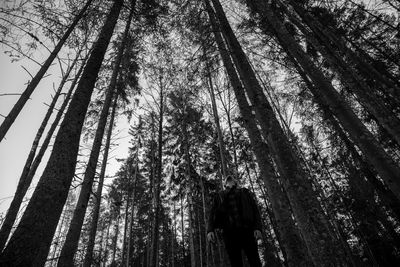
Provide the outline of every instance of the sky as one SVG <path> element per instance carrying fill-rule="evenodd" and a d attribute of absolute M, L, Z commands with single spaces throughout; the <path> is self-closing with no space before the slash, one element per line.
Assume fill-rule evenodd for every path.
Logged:
<path fill-rule="evenodd" d="M 47 110 L 47 106 L 43 103 L 50 103 L 52 95 L 54 95 L 53 86 L 57 88 L 60 77 L 58 65 L 54 64 L 52 68 L 48 71 L 48 75 L 38 86 L 14 123 L 9 130 L 5 138 L 0 144 L 0 214 L 6 211 L 11 201 L 17 185 L 21 172 L 37 131 L 44 116 Z M 0 123 L 3 122 L 4 118 L 9 112 L 19 97 L 19 95 L 4 95 L 7 94 L 17 94 L 22 92 L 26 87 L 27 82 L 31 79 L 29 73 L 22 68 L 23 65 L 33 76 L 40 67 L 28 60 L 23 60 L 11 63 L 10 59 L 4 52 L 4 47 L 0 47 L 0 119 Z M 129 144 L 128 130 L 129 124 L 126 118 L 119 118 L 119 123 L 117 129 L 113 132 L 118 134 L 119 139 L 117 142 L 117 146 L 110 155 L 110 160 L 107 170 L 107 175 L 114 175 L 120 165 L 115 158 L 123 158 L 127 155 Z M 39 178 L 48 159 L 49 153 L 46 153 L 41 165 L 38 170 L 32 185 L 36 185 Z M 28 192 L 28 196 L 34 191 L 32 186 Z"/>

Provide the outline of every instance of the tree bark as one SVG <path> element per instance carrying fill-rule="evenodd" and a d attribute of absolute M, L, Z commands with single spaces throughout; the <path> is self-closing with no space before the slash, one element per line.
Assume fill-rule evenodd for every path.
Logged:
<path fill-rule="evenodd" d="M 82 64 L 75 77 L 65 97 L 64 101 L 59 109 L 57 114 L 50 128 L 47 133 L 46 137 L 43 142 L 33 162 L 30 167 L 29 171 L 25 179 L 26 186 L 27 186 L 25 190 L 27 190 L 32 180 L 36 173 L 36 171 L 39 166 L 48 147 L 50 143 L 54 133 L 60 121 L 64 114 L 65 109 L 68 105 L 75 87 L 78 82 L 81 75 L 83 71 L 88 58 L 91 52 L 89 52 Z"/>
<path fill-rule="evenodd" d="M 18 183 L 17 188 L 12 201 L 2 224 L 0 232 L 0 251 L 2 251 L 5 245 L 8 238 L 13 225 L 14 225 L 17 215 L 23 199 L 31 183 L 32 179 L 27 178 L 33 161 L 41 138 L 52 114 L 55 106 L 65 84 L 80 55 L 80 50 L 75 59 L 63 77 L 55 94 L 36 135 L 31 148 Z"/>
<path fill-rule="evenodd" d="M 63 206 L 67 197 L 70 185 L 74 174 L 78 152 L 80 135 L 86 113 L 94 87 L 96 79 L 108 45 L 120 12 L 123 2 L 122 0 L 116 0 L 109 14 L 85 68 L 74 96 L 57 135 L 50 158 L 21 220 L 4 251 L 2 252 L 0 262 L 9 266 L 42 266 L 46 259 L 50 244 L 58 223 Z"/>
<path fill-rule="evenodd" d="M 92 2 L 94 0 L 88 0 L 85 5 L 82 9 L 74 19 L 74 20 L 68 28 L 55 47 L 40 69 L 37 73 L 32 79 L 16 103 L 3 122 L 0 126 L 0 143 L 15 120 L 37 86 L 47 71 L 53 61 L 72 32 L 75 28 L 77 24 L 84 15 L 84 14 Z"/>

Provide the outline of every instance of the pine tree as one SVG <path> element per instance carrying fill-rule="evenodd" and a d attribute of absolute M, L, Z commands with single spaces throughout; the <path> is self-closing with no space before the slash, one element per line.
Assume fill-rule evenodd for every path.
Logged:
<path fill-rule="evenodd" d="M 133 17 L 134 7 L 131 7 L 131 9 L 123 35 L 123 39 L 120 45 L 116 59 L 109 87 L 108 87 L 100 116 L 91 152 L 83 180 L 78 200 L 66 239 L 58 262 L 58 266 L 69 266 L 73 265 L 73 258 L 78 245 L 79 238 L 87 207 L 90 196 L 95 175 L 99 155 L 109 111 L 116 89 L 116 85 L 122 58 L 132 18 Z"/>
<path fill-rule="evenodd" d="M 6 247 L 0 256 L 1 258 L 0 262 L 9 266 L 32 266 L 43 265 L 46 259 L 48 251 L 62 211 L 63 206 L 67 197 L 70 184 L 74 175 L 76 160 L 78 152 L 80 133 L 85 115 L 99 70 L 121 8 L 123 0 L 116 0 L 111 10 L 88 61 L 68 110 L 61 125 L 55 141 L 51 156 L 21 220 L 18 226 Z"/>

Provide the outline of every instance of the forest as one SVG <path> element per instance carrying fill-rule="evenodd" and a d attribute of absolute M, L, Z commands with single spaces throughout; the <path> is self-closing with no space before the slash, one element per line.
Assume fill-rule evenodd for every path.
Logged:
<path fill-rule="evenodd" d="M 0 88 L 0 100 L 13 101 L 8 111 L 0 114 L 0 150 L 21 118 L 27 124 L 30 118 L 23 114 L 39 91 L 49 98 L 39 124 L 26 129 L 33 134 L 28 152 L 18 156 L 23 162 L 15 177 L 6 177 L 16 185 L 12 192 L 0 196 L 0 202 L 11 195 L 9 203 L 0 214 L 0 266 L 92 266 L 207 267 L 230 266 L 224 243 L 219 236 L 215 244 L 207 241 L 207 226 L 212 200 L 222 190 L 224 177 L 232 175 L 254 195 L 261 215 L 262 237 L 258 250 L 263 266 L 273 267 L 376 266 L 400 266 L 400 0 L 46 0 L 7 0 L 0 3 L 0 46 L 8 61 L 21 65 L 29 75 L 22 88 Z M 126 142 L 121 142 L 120 129 L 126 127 Z M 0 168 L 1 184 L 6 179 Z M 118 153 L 120 147 L 126 148 L 126 153 Z"/>

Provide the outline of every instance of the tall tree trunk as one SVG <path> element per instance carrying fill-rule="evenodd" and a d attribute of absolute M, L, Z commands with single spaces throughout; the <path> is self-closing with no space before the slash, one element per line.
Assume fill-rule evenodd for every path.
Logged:
<path fill-rule="evenodd" d="M 230 95 L 230 91 L 228 91 L 228 105 L 224 104 L 222 100 L 221 94 L 219 94 L 222 105 L 223 106 L 226 113 L 226 117 L 228 125 L 230 136 L 231 136 L 232 144 L 233 152 L 232 150 L 233 155 L 235 168 L 237 173 L 239 173 L 238 167 L 239 168 L 237 156 L 236 147 L 236 142 L 233 130 L 232 121 L 230 111 L 230 101 L 231 103 Z"/>
<path fill-rule="evenodd" d="M 37 132 L 27 159 L 23 168 L 23 170 L 19 180 L 17 188 L 12 201 L 2 224 L 0 232 L 0 251 L 2 251 L 9 236 L 11 230 L 16 218 L 23 199 L 31 183 L 32 179 L 27 178 L 39 144 L 41 138 L 52 114 L 54 110 L 56 104 L 64 86 L 71 72 L 79 58 L 81 50 L 80 50 L 75 59 L 63 77 L 49 107 L 41 124 Z"/>
<path fill-rule="evenodd" d="M 353 197 L 351 206 L 352 213 L 358 222 L 356 226 L 361 233 L 367 244 L 364 248 L 364 250 L 371 250 L 373 257 L 371 257 L 372 264 L 383 266 L 396 266 L 400 264 L 400 259 L 396 256 L 395 247 L 390 242 L 390 238 L 382 233 L 380 222 L 377 218 L 381 207 L 378 207 L 374 201 L 374 191 L 363 178 L 358 170 L 349 162 L 345 162 L 351 176 L 349 180 L 349 184 L 350 192 Z"/>
<path fill-rule="evenodd" d="M 116 223 L 114 227 L 115 229 L 115 231 L 112 243 L 112 253 L 111 266 L 115 266 L 116 264 L 116 260 L 115 262 L 116 256 L 117 246 L 119 233 L 120 217 L 120 207 L 118 207 L 118 212 L 117 214 Z"/>
<path fill-rule="evenodd" d="M 348 137 L 343 129 L 326 104 L 323 104 L 319 101 L 317 101 L 325 119 L 327 123 L 339 137 L 343 142 L 360 171 L 364 174 L 365 177 L 369 182 L 375 188 L 378 195 L 386 206 L 392 209 L 397 219 L 400 219 L 400 209 L 398 204 L 398 200 L 391 190 L 386 189 L 384 185 L 381 181 L 377 179 L 377 174 L 359 153 L 356 148 L 354 144 Z M 299 64 L 296 62 L 294 66 L 302 78 L 307 87 L 311 90 L 317 90 L 312 88 L 314 85 Z"/>
<path fill-rule="evenodd" d="M 205 189 L 203 177 L 200 177 L 201 181 L 200 180 L 201 192 L 202 202 L 203 214 L 202 212 L 203 218 L 203 223 L 205 227 L 207 224 L 207 211 L 206 204 Z M 211 261 L 209 253 L 208 244 L 205 240 L 206 258 L 206 266 L 211 266 Z M 204 239 L 207 240 L 206 234 L 207 235 L 206 230 L 204 233 Z"/>
<path fill-rule="evenodd" d="M 126 202 L 125 211 L 124 228 L 124 232 L 122 244 L 122 249 L 121 260 L 122 264 L 124 263 L 126 252 L 126 246 L 127 236 L 129 225 L 129 208 L 131 204 L 131 192 L 132 191 L 128 190 L 126 192 Z M 130 175 L 127 175 L 130 177 L 127 177 L 129 181 L 129 183 L 131 182 Z"/>
<path fill-rule="evenodd" d="M 184 235 L 185 231 L 184 224 L 184 209 L 183 200 L 184 196 L 182 196 L 180 200 L 181 204 L 181 224 L 182 242 L 182 263 L 185 267 L 185 248 Z"/>
<path fill-rule="evenodd" d="M 137 148 L 135 158 L 135 171 L 134 173 L 133 184 L 132 201 L 130 218 L 129 225 L 129 234 L 127 248 L 126 266 L 128 267 L 132 265 L 130 263 L 131 253 L 131 243 L 133 240 L 133 227 L 134 221 L 135 201 L 136 189 L 137 183 L 137 179 L 139 170 L 138 165 L 138 150 L 140 142 L 140 138 L 137 145 Z"/>
<path fill-rule="evenodd" d="M 28 174 L 27 174 L 24 182 L 26 187 L 24 189 L 26 195 L 26 189 L 27 191 L 32 180 L 36 173 L 37 168 L 38 168 L 49 145 L 52 139 L 53 135 L 63 116 L 65 110 L 68 105 L 76 85 L 78 82 L 83 71 L 88 58 L 91 52 L 89 52 L 82 64 L 75 77 L 69 89 L 61 106 L 58 110 L 56 117 L 53 122 L 49 129 L 45 138 L 37 154 L 30 167 Z"/>
<path fill-rule="evenodd" d="M 171 267 L 175 267 L 175 240 L 177 240 L 176 222 L 176 205 L 174 200 L 173 203 L 173 216 L 172 220 L 173 226 L 173 231 L 171 239 Z"/>
<path fill-rule="evenodd" d="M 244 125 L 247 131 L 260 168 L 262 177 L 271 202 L 276 220 L 279 222 L 277 230 L 281 239 L 280 243 L 284 245 L 282 248 L 285 252 L 288 266 L 304 265 L 309 264 L 308 253 L 304 248 L 303 242 L 292 218 L 291 207 L 285 194 L 282 190 L 277 178 L 268 152 L 269 150 L 265 143 L 263 142 L 250 107 L 244 94 L 244 90 L 231 60 L 227 53 L 227 49 L 218 30 L 218 28 L 214 26 L 214 33 L 221 56 L 226 69 L 237 100 L 240 111 L 244 121 Z M 210 20 L 215 26 L 214 16 L 210 12 Z"/>
<path fill-rule="evenodd" d="M 99 262 L 98 266 L 100 267 L 102 259 L 102 248 L 104 240 L 106 220 L 102 220 L 101 228 L 100 232 L 99 241 L 99 245 L 98 256 Z M 85 251 L 87 251 L 87 247 L 86 245 Z M 84 257 L 83 264 L 85 259 Z M 89 230 L 90 232 L 90 229 Z M 85 256 L 86 258 L 86 255 Z"/>
<path fill-rule="evenodd" d="M 382 148 L 368 129 L 364 126 L 360 120 L 351 109 L 344 101 L 319 69 L 314 64 L 308 56 L 304 52 L 300 46 L 288 32 L 285 27 L 275 15 L 271 9 L 270 5 L 253 0 L 247 0 L 248 6 L 262 17 L 262 27 L 267 27 L 267 23 L 273 27 L 275 34 L 284 50 L 296 60 L 295 64 L 299 63 L 315 85 L 315 87 L 310 88 L 312 93 L 317 101 L 321 104 L 327 105 L 343 126 L 347 131 L 353 141 L 363 153 L 372 166 L 373 165 L 392 192 L 400 199 L 400 169 Z"/>
<path fill-rule="evenodd" d="M 209 63 L 205 63 L 207 64 L 207 75 L 209 86 L 209 92 L 211 100 L 214 119 L 216 129 L 218 137 L 218 141 L 219 147 L 222 170 L 223 177 L 227 177 L 227 167 L 225 155 L 226 155 L 226 149 L 225 144 L 223 139 L 223 135 L 221 129 L 219 117 L 215 98 L 213 83 L 210 68 Z M 222 178 L 221 180 L 221 189 L 222 187 Z"/>
<path fill-rule="evenodd" d="M 206 264 L 203 263 L 204 260 L 203 255 L 204 255 L 203 250 L 203 243 L 202 236 L 204 236 L 202 232 L 202 227 L 200 219 L 201 217 L 199 213 L 201 212 L 201 210 L 198 206 L 198 201 L 196 201 L 195 211 L 197 228 L 196 227 L 197 233 L 197 238 L 199 241 L 198 243 L 199 249 L 198 253 L 200 258 L 200 266 L 202 267 L 206 265 Z"/>
<path fill-rule="evenodd" d="M 197 265 L 197 252 L 195 248 L 196 244 L 195 243 L 195 238 L 194 236 L 195 234 L 193 214 L 193 201 L 192 197 L 191 192 L 188 192 L 187 198 L 188 204 L 188 217 L 189 227 L 188 232 L 189 230 L 189 245 L 190 251 L 191 267 L 196 267 Z"/>
<path fill-rule="evenodd" d="M 400 121 L 394 113 L 390 110 L 388 108 L 374 91 L 353 68 L 353 67 L 343 60 L 334 47 L 332 46 L 330 41 L 325 38 L 320 32 L 315 32 L 318 38 L 317 40 L 287 8 L 285 9 L 286 12 L 290 18 L 300 29 L 306 36 L 315 49 L 320 51 L 325 58 L 329 61 L 333 68 L 338 74 L 343 83 L 355 94 L 359 102 L 375 117 L 377 121 L 391 136 L 400 146 Z"/>
<path fill-rule="evenodd" d="M 198 245 L 196 241 L 196 230 L 195 215 L 194 198 L 193 200 L 194 188 L 191 172 L 191 164 L 189 139 L 187 116 L 186 108 L 184 108 L 183 115 L 184 117 L 181 125 L 183 137 L 182 145 L 184 149 L 185 169 L 185 179 L 189 186 L 187 194 L 188 207 L 189 237 L 190 258 L 191 262 L 191 267 L 197 267 L 199 262 Z"/>
<path fill-rule="evenodd" d="M 85 5 L 75 18 L 55 47 L 40 69 L 30 82 L 27 87 L 21 95 L 17 102 L 9 113 L 4 120 L 0 126 L 0 143 L 4 137 L 18 115 L 45 74 L 60 50 L 72 32 L 75 28 L 77 24 L 84 15 L 84 14 L 92 2 L 94 0 L 88 0 Z"/>
<path fill-rule="evenodd" d="M 94 87 L 96 79 L 108 45 L 120 12 L 123 2 L 122 0 L 116 0 L 109 14 L 89 59 L 81 78 L 69 108 L 65 116 L 58 133 L 49 160 L 22 218 L 18 226 L 4 251 L 2 252 L 0 262 L 12 266 L 42 266 L 46 259 L 50 244 L 68 194 L 69 188 L 74 174 L 78 152 L 80 135 L 86 113 Z"/>
<path fill-rule="evenodd" d="M 150 218 L 154 218 L 154 192 L 155 194 L 154 186 L 156 178 L 155 169 L 156 171 L 156 155 L 155 157 L 156 149 L 156 140 L 155 142 L 156 137 L 155 122 L 154 114 L 151 112 L 151 130 L 150 153 L 150 179 L 149 188 L 148 193 L 149 191 L 149 197 L 152 202 L 152 208 L 149 212 L 149 218 Z M 147 242 L 146 261 L 145 259 L 146 266 L 149 266 L 151 260 L 150 260 L 152 248 L 151 246 L 152 244 L 153 225 L 154 219 L 149 219 L 148 222 L 147 228 L 148 235 Z"/>
<path fill-rule="evenodd" d="M 153 194 L 154 204 L 154 211 L 153 224 L 150 262 L 149 267 L 157 267 L 158 260 L 159 256 L 158 254 L 159 248 L 159 243 L 160 207 L 161 203 L 160 198 L 160 187 L 162 176 L 162 159 L 163 123 L 164 104 L 163 93 L 163 86 L 162 81 L 163 77 L 160 77 L 160 105 L 159 116 L 158 139 L 158 144 L 157 167 L 157 173 L 155 181 L 153 186 L 154 190 L 154 196 Z"/>
<path fill-rule="evenodd" d="M 103 262 L 103 267 L 106 266 L 107 261 L 108 257 L 108 243 L 109 235 L 111 224 L 111 214 L 109 219 L 107 227 L 107 231 L 105 240 L 104 251 L 105 251 L 104 256 L 102 255 L 103 249 L 103 245 L 102 243 L 100 249 L 99 253 L 100 265 L 99 267 L 102 267 L 101 262 Z"/>
<path fill-rule="evenodd" d="M 94 139 L 92 148 L 85 172 L 77 204 L 74 213 L 60 257 L 58 264 L 59 267 L 66 266 L 72 266 L 74 255 L 78 246 L 79 239 L 87 207 L 90 197 L 95 176 L 98 159 L 107 122 L 109 111 L 116 88 L 117 80 L 124 51 L 130 26 L 130 22 L 133 16 L 133 12 L 134 8 L 132 8 L 123 34 L 123 39 L 119 48 L 109 86 L 107 90 Z"/>
<path fill-rule="evenodd" d="M 392 77 L 387 71 L 384 75 L 367 62 L 366 63 L 365 59 L 370 59 L 370 57 L 367 53 L 363 53 L 362 57 L 358 55 L 349 48 L 346 45 L 343 39 L 335 35 L 330 31 L 328 27 L 324 27 L 319 21 L 312 18 L 303 7 L 294 1 L 289 1 L 290 3 L 299 15 L 315 33 L 317 33 L 322 39 L 332 43 L 347 56 L 349 60 L 356 64 L 360 69 L 365 77 L 372 78 L 378 83 L 384 87 L 383 89 L 391 95 L 398 101 L 400 100 L 400 87 L 394 82 L 398 80 Z"/>
<path fill-rule="evenodd" d="M 68 198 L 61 217 L 61 221 L 59 224 L 58 229 L 58 233 L 57 233 L 55 238 L 53 238 L 53 243 L 54 243 L 53 247 L 53 251 L 51 259 L 51 265 L 49 266 L 53 266 L 53 260 L 55 265 L 56 265 L 57 261 L 56 262 L 56 257 L 57 251 L 61 243 L 61 235 L 63 231 L 64 224 L 67 216 L 66 215 L 67 211 L 68 212 L 69 203 Z"/>
<path fill-rule="evenodd" d="M 314 192 L 312 186 L 294 153 L 289 142 L 273 112 L 272 108 L 268 102 L 247 59 L 228 22 L 219 1 L 213 0 L 214 6 L 224 34 L 228 44 L 237 69 L 242 80 L 250 100 L 255 109 L 256 117 L 261 127 L 263 136 L 267 143 L 280 173 L 281 179 L 291 204 L 295 218 L 299 226 L 310 256 L 315 265 L 320 266 L 325 266 L 333 264 L 347 264 L 348 260 L 345 255 L 345 251 L 330 225 Z"/>
<path fill-rule="evenodd" d="M 109 127 L 107 135 L 101 169 L 99 178 L 99 182 L 97 188 L 95 198 L 95 206 L 93 211 L 91 224 L 89 232 L 89 236 L 84 260 L 83 267 L 90 267 L 92 261 L 93 251 L 96 235 L 101 203 L 101 198 L 104 180 L 105 176 L 105 172 L 107 164 L 112 132 L 114 124 L 115 115 L 117 104 L 118 97 L 117 94 L 114 98 L 114 101 L 109 123 Z"/>
<path fill-rule="evenodd" d="M 270 266 L 274 267 L 275 266 L 281 266 L 279 259 L 278 261 L 279 258 L 276 247 L 271 241 L 273 239 L 266 236 L 271 236 L 270 234 L 266 234 L 270 231 L 268 230 L 265 224 L 266 219 L 264 214 L 261 213 L 262 229 L 264 229 L 263 234 L 264 255 L 266 258 L 266 262 L 268 262 Z M 245 160 L 245 166 L 251 190 L 250 190 L 253 194 L 255 197 L 256 193 L 254 183 L 252 180 L 247 162 Z M 268 216 L 272 215 L 273 218 L 270 218 L 270 222 L 275 221 L 276 221 L 275 217 L 271 214 L 272 212 L 266 214 Z M 266 200 L 264 197 L 265 205 L 266 203 L 267 205 Z M 266 209 L 270 208 L 266 205 Z M 285 259 L 287 258 L 285 254 L 284 253 Z M 245 153 L 244 149 L 242 153 Z M 276 230 L 278 228 L 275 228 L 275 232 Z M 267 229 L 267 231 L 264 230 Z M 294 227 L 294 222 L 293 225 Z"/>

